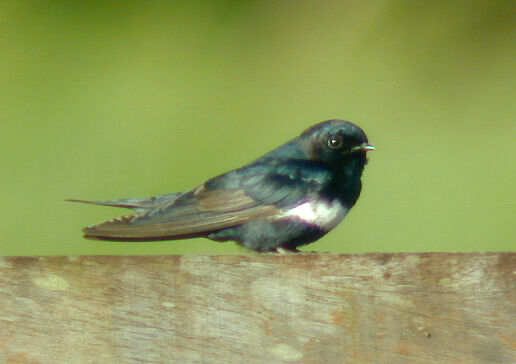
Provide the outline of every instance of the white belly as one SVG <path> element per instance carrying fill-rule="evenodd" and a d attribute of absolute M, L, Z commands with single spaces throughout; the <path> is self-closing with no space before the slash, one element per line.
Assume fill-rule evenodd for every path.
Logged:
<path fill-rule="evenodd" d="M 345 216 L 348 210 L 348 209 L 337 200 L 330 202 L 318 200 L 308 202 L 304 203 L 286 212 L 284 216 L 294 216 L 308 223 L 313 224 L 326 231 L 333 229 Z"/>

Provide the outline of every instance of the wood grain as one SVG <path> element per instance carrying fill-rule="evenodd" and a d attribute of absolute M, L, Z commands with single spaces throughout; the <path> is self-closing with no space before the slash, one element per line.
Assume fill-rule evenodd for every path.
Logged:
<path fill-rule="evenodd" d="M 445 253 L 345 255 L 333 254 L 302 254 L 282 256 L 270 254 L 211 256 L 128 256 L 0 257 L 0 363 L 340 363 L 516 363 L 516 253 L 496 253 Z"/>

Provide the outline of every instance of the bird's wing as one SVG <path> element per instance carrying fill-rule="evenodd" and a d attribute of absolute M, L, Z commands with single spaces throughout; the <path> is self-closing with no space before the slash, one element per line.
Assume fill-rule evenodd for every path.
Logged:
<path fill-rule="evenodd" d="M 307 168 L 308 160 L 274 165 L 260 165 L 244 167 L 214 178 L 194 189 L 185 192 L 174 198 L 168 203 L 164 203 L 143 212 L 114 219 L 84 229 L 86 236 L 114 240 L 161 240 L 205 235 L 211 232 L 239 225 L 254 219 L 271 217 L 280 213 L 281 208 L 297 204 L 309 195 L 322 189 L 330 183 L 331 173 L 321 166 L 311 165 Z"/>

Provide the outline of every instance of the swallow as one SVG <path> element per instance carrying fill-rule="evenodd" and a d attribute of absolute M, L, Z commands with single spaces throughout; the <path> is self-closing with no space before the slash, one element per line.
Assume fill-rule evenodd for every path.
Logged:
<path fill-rule="evenodd" d="M 198 186 L 187 191 L 140 198 L 124 198 L 104 201 L 68 200 L 69 201 L 127 208 L 133 210 L 131 214 L 115 218 L 83 229 L 86 238 L 119 241 L 145 241 L 170 240 L 203 237 L 216 241 L 234 241 L 247 248 L 261 252 L 298 252 L 298 247 L 316 241 L 338 225 L 359 199 L 362 185 L 361 178 L 367 159 L 366 153 L 373 150 L 363 130 L 352 122 L 334 119 L 322 122 L 310 127 L 297 137 L 282 145 L 247 165 L 212 178 Z"/>

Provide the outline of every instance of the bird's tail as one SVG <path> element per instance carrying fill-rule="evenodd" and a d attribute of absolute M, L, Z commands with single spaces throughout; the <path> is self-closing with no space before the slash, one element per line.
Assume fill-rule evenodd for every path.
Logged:
<path fill-rule="evenodd" d="M 130 241 L 145 240 L 163 240 L 163 237 L 157 236 L 155 237 L 151 236 L 155 227 L 144 226 L 142 227 L 133 225 L 134 219 L 154 209 L 173 204 L 182 193 L 172 193 L 170 194 L 164 194 L 151 197 L 133 198 L 123 198 L 119 199 L 95 201 L 75 199 L 67 199 L 66 201 L 92 204 L 97 205 L 127 208 L 132 209 L 135 213 L 111 219 L 95 225 L 87 227 L 83 229 L 86 238 L 109 240 L 126 240 Z M 145 230 L 143 233 L 139 230 Z"/>
<path fill-rule="evenodd" d="M 92 204 L 97 205 L 117 207 L 127 208 L 132 209 L 138 211 L 143 211 L 151 209 L 155 207 L 164 203 L 173 202 L 181 193 L 172 193 L 170 194 L 165 194 L 148 197 L 124 198 L 109 200 L 93 201 L 89 200 L 73 199 L 66 199 L 66 201 L 71 202 L 76 202 Z"/>

